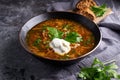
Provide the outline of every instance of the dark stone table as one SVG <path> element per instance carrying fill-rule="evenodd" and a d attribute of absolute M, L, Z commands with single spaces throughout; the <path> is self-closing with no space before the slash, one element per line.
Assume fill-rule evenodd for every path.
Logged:
<path fill-rule="evenodd" d="M 22 47 L 19 42 L 19 38 L 18 37 L 20 28 L 30 19 L 35 16 L 46 12 L 46 9 L 47 5 L 48 5 L 55 2 L 60 2 L 65 1 L 63 2 L 73 1 L 71 0 L 0 0 L 0 80 L 77 80 L 76 75 L 79 72 L 80 68 L 79 66 L 74 65 L 63 67 L 58 67 L 51 65 L 46 64 L 42 62 L 26 52 Z M 81 63 L 81 65 L 85 66 L 85 65 Z M 88 56 L 88 58 L 90 57 L 92 56 Z M 120 58 L 119 56 L 116 58 Z"/>

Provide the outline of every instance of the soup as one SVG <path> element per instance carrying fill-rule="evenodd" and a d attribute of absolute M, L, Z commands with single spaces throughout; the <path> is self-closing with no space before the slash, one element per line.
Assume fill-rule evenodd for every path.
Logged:
<path fill-rule="evenodd" d="M 93 33 L 88 29 L 82 25 L 74 21 L 65 19 L 51 19 L 42 22 L 32 28 L 27 34 L 26 39 L 27 45 L 31 52 L 36 55 L 39 56 L 46 58 L 57 60 L 60 60 L 73 59 L 85 54 L 93 49 L 95 45 L 95 39 Z M 63 41 L 62 43 L 59 41 Z M 57 46 L 59 47 L 56 47 Z M 61 47 L 62 46 L 64 47 Z"/>

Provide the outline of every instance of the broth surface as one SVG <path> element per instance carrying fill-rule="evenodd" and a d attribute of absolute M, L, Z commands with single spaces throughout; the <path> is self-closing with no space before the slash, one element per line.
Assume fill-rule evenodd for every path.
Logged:
<path fill-rule="evenodd" d="M 90 51 L 94 48 L 95 44 L 95 39 L 93 33 L 82 25 L 76 22 L 70 20 L 64 19 L 49 19 L 51 20 L 47 20 L 43 22 L 42 22 L 35 26 L 27 33 L 26 40 L 28 47 L 31 51 L 32 52 L 36 55 L 47 58 L 51 59 L 60 60 L 73 59 L 78 57 Z M 52 40 L 53 39 L 56 37 L 63 39 L 65 39 L 68 33 L 69 34 L 71 32 L 73 32 L 79 34 L 81 38 L 80 42 L 70 42 L 71 49 L 69 53 L 68 53 L 63 56 L 57 54 L 53 51 L 54 50 L 50 48 L 49 44 Z M 73 36 L 71 36 L 71 39 L 68 38 L 69 41 L 73 38 L 75 37 Z M 49 27 L 51 30 L 50 32 L 48 29 Z M 57 34 L 58 32 L 58 36 Z"/>

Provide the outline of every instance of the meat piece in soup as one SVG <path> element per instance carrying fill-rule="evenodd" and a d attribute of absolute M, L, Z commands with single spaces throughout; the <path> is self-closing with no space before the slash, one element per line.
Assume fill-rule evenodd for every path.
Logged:
<path fill-rule="evenodd" d="M 84 54 L 85 54 L 93 49 L 95 44 L 95 41 L 93 33 L 88 29 L 82 25 L 78 23 L 71 20 L 63 19 L 51 19 L 40 23 L 32 28 L 27 34 L 26 39 L 27 44 L 29 49 L 30 49 L 33 54 L 43 57 L 51 59 L 60 60 L 73 59 L 78 57 Z"/>

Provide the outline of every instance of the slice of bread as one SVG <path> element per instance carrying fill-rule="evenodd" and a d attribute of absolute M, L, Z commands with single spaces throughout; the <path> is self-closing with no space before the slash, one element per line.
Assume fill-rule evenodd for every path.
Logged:
<path fill-rule="evenodd" d="M 103 18 L 106 18 L 110 13 L 111 15 L 112 11 L 109 7 L 104 14 L 103 16 L 95 18 L 93 21 L 96 23 L 98 23 L 103 20 L 105 19 Z"/>
<path fill-rule="evenodd" d="M 83 9 L 90 8 L 92 6 L 97 6 L 96 2 L 95 2 L 92 0 L 81 0 L 76 4 L 76 8 L 79 9 Z"/>
<path fill-rule="evenodd" d="M 90 19 L 91 20 L 95 20 L 96 16 L 95 15 L 89 8 L 84 8 L 86 9 L 81 9 L 76 11 L 77 14 L 80 14 Z"/>
<path fill-rule="evenodd" d="M 98 6 L 96 2 L 93 0 L 80 0 L 76 5 L 77 10 L 75 12 L 78 14 L 80 14 L 88 18 L 96 23 L 99 23 L 101 21 L 107 16 L 112 13 L 112 10 L 109 8 L 107 8 L 106 12 L 102 15 L 104 16 L 98 17 L 97 18 L 91 9 L 92 6 Z"/>

